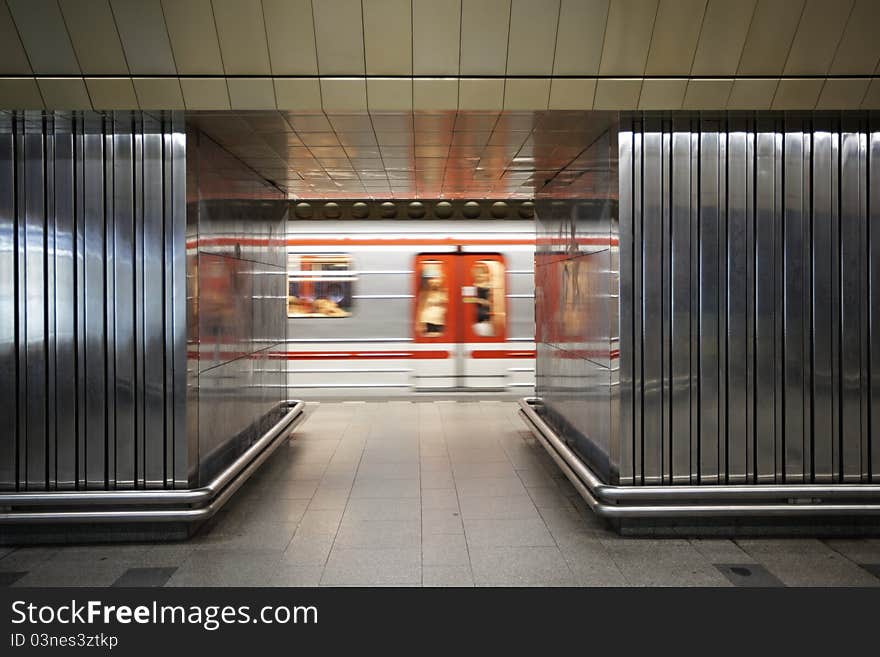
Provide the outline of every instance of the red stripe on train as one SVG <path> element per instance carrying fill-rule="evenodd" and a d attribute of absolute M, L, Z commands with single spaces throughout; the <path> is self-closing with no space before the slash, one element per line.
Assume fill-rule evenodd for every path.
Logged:
<path fill-rule="evenodd" d="M 516 358 L 535 358 L 536 354 L 535 350 L 476 350 L 471 352 L 471 357 L 475 359 L 493 359 Z"/>
<path fill-rule="evenodd" d="M 352 360 L 393 359 L 448 359 L 450 355 L 448 351 L 442 350 L 425 350 L 421 351 L 316 351 L 312 352 L 302 351 L 270 352 L 264 355 L 267 359 L 274 360 L 337 360 L 341 359 Z M 220 359 L 228 360 L 245 357 L 263 358 L 262 352 L 255 354 L 229 351 L 225 352 L 213 353 L 209 351 L 201 355 L 196 351 L 192 350 L 187 353 L 188 358 L 193 359 L 215 360 Z"/>

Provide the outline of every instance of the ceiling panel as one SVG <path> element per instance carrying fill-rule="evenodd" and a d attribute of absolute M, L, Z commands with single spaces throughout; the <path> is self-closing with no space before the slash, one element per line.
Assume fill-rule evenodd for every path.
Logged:
<path fill-rule="evenodd" d="M 16 25 L 24 47 L 34 72 L 39 75 L 78 75 L 80 70 L 61 12 L 56 0 L 8 0 L 7 4 Z"/>
<path fill-rule="evenodd" d="M 46 77 L 38 80 L 40 91 L 46 107 L 52 109 L 93 109 L 83 78 L 52 78 Z"/>
<path fill-rule="evenodd" d="M 36 82 L 33 78 L 4 78 L 0 77 L 0 107 L 15 107 L 21 109 L 41 109 L 44 107 L 43 100 Z"/>
<path fill-rule="evenodd" d="M 691 70 L 706 6 L 706 0 L 661 0 L 658 8 L 645 71 L 645 75 L 687 75 Z"/>
<path fill-rule="evenodd" d="M 148 76 L 173 75 L 177 74 L 164 17 L 159 0 L 111 0 L 111 6 L 116 26 L 129 70 L 133 75 Z"/>
<path fill-rule="evenodd" d="M 142 78 L 134 77 L 133 84 L 140 109 L 184 109 L 185 106 L 180 84 L 177 78 Z"/>
<path fill-rule="evenodd" d="M 793 40 L 784 71 L 786 76 L 811 75 L 822 75 L 827 74 L 853 5 L 852 0 L 808 0 L 806 4 Z"/>
<path fill-rule="evenodd" d="M 101 78 L 86 78 L 85 82 L 92 105 L 95 109 L 108 110 L 139 109 L 139 103 L 131 79 L 127 77 L 114 78 L 105 77 Z"/>
<path fill-rule="evenodd" d="M 552 80 L 548 108 L 552 110 L 576 110 L 591 109 L 593 105 L 596 83 L 594 79 L 581 80 L 575 79 L 564 79 L 558 78 Z"/>
<path fill-rule="evenodd" d="M 824 83 L 824 79 L 806 78 L 789 78 L 780 80 L 776 90 L 771 108 L 783 110 L 790 109 L 813 108 L 817 102 Z"/>
<path fill-rule="evenodd" d="M 643 80 L 639 101 L 639 109 L 645 110 L 662 109 L 681 109 L 688 83 L 687 78 L 667 79 L 652 78 Z"/>
<path fill-rule="evenodd" d="M 658 6 L 658 0 L 611 0 L 608 16 L 600 68 L 600 75 L 639 76 L 644 74 L 650 42 Z"/>
<path fill-rule="evenodd" d="M 210 0 L 163 0 L 162 5 L 173 54 L 178 72 L 182 75 L 224 75 L 224 68 L 212 8 Z"/>
<path fill-rule="evenodd" d="M 880 39 L 877 34 L 877 27 L 880 23 L 880 3 L 875 0 L 856 0 L 836 52 L 829 72 L 834 75 L 853 75 L 864 74 L 876 67 L 880 58 Z"/>
<path fill-rule="evenodd" d="M 726 107 L 733 83 L 731 79 L 691 79 L 688 83 L 682 107 L 686 109 L 722 109 Z"/>
<path fill-rule="evenodd" d="M 732 110 L 741 109 L 770 109 L 778 84 L 778 79 L 738 79 L 734 81 L 728 101 L 727 108 Z"/>
<path fill-rule="evenodd" d="M 261 0 L 212 0 L 212 4 L 224 67 L 227 75 L 271 75 L 269 56 Z"/>
<path fill-rule="evenodd" d="M 319 71 L 323 75 L 364 75 L 365 70 L 362 13 L 360 0 L 313 0 L 313 9 L 315 25 L 315 38 Z"/>
<path fill-rule="evenodd" d="M 504 75 L 506 70 L 511 0 L 462 0 L 460 71 L 461 75 Z"/>
<path fill-rule="evenodd" d="M 741 75 L 767 75 L 772 76 L 782 74 L 794 36 L 804 8 L 804 0 L 759 0 L 755 8 L 737 72 Z"/>
<path fill-rule="evenodd" d="M 318 73 L 311 0 L 263 0 L 263 10 L 272 71 L 274 75 L 313 75 Z"/>
<path fill-rule="evenodd" d="M 596 75 L 599 70 L 607 19 L 609 0 L 562 0 L 561 4 L 554 65 L 554 75 Z"/>
<path fill-rule="evenodd" d="M 413 51 L 412 55 L 414 75 L 445 76 L 459 74 L 459 53 L 461 22 L 461 0 L 412 0 L 413 42 Z"/>
<path fill-rule="evenodd" d="M 0 3 L 0 74 L 15 74 L 30 73 L 31 69 L 11 15 L 5 3 Z"/>
<path fill-rule="evenodd" d="M 363 0 L 363 28 L 365 41 L 366 75 L 410 75 L 412 71 L 412 44 L 413 38 L 412 5 L 410 0 Z"/>
<path fill-rule="evenodd" d="M 709 0 L 703 19 L 702 26 L 691 72 L 692 75 L 734 75 L 737 70 L 757 0 Z"/>
<path fill-rule="evenodd" d="M 512 0 L 507 61 L 507 75 L 551 75 L 553 68 L 560 5 L 559 0 L 548 0 L 539 3 L 532 0 Z"/>
<path fill-rule="evenodd" d="M 815 109 L 859 109 L 866 94 L 870 81 L 866 79 L 827 79 L 823 87 Z"/>
<path fill-rule="evenodd" d="M 127 75 L 129 71 L 108 0 L 59 0 L 59 4 L 68 33 L 82 70 L 95 75 Z"/>

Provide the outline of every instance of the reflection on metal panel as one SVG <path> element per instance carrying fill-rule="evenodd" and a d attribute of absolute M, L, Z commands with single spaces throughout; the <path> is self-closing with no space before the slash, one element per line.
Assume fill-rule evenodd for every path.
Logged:
<path fill-rule="evenodd" d="M 635 424 L 634 468 L 632 483 L 657 482 L 656 444 L 667 418 L 671 418 L 670 452 L 672 483 L 760 483 L 863 482 L 880 480 L 880 460 L 872 426 L 877 416 L 878 335 L 876 318 L 880 241 L 872 227 L 880 205 L 880 147 L 867 115 L 768 115 L 703 118 L 687 115 L 659 121 L 642 114 L 622 117 L 619 137 L 621 230 L 620 286 L 622 388 L 620 419 L 630 426 L 641 413 L 644 429 Z M 549 352 L 538 345 L 538 370 L 547 369 L 541 358 Z M 671 305 L 671 325 L 665 323 L 667 300 Z"/>
<path fill-rule="evenodd" d="M 167 400 L 184 394 L 183 370 L 173 368 L 174 357 L 184 354 L 185 340 L 144 341 L 144 298 L 183 300 L 183 275 L 161 274 L 145 282 L 145 271 L 154 263 L 172 259 L 172 250 L 184 251 L 184 240 L 157 242 L 152 250 L 144 250 L 141 224 L 157 225 L 161 235 L 185 209 L 181 201 L 153 207 L 146 200 L 150 194 L 172 198 L 163 182 L 163 172 L 184 168 L 184 152 L 145 161 L 141 146 L 143 116 L 139 113 L 77 113 L 5 112 L 0 115 L 0 345 L 0 377 L 8 425 L 0 442 L 0 490 L 130 489 L 144 486 L 145 450 L 154 444 L 160 455 L 187 441 L 184 432 L 144 433 L 143 401 L 156 393 L 147 383 L 158 386 L 160 416 L 168 412 Z M 182 116 L 171 113 L 155 120 L 160 133 L 182 135 Z M 154 383 L 143 377 L 144 362 L 164 373 Z M 148 190 L 143 182 L 155 176 L 159 187 Z M 161 462 L 156 485 L 164 486 L 164 467 Z"/>

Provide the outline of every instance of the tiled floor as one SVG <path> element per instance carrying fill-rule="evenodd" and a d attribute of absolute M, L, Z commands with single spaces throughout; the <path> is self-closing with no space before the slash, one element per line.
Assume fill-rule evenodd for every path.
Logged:
<path fill-rule="evenodd" d="M 517 417 L 515 404 L 501 401 L 463 402 L 420 402 L 322 403 L 286 443 L 197 536 L 186 543 L 102 546 L 0 548 L 0 586 L 94 585 L 101 586 L 346 586 L 350 585 L 463 586 L 668 586 L 880 585 L 880 540 L 741 540 L 631 539 L 618 536 L 592 515 Z"/>

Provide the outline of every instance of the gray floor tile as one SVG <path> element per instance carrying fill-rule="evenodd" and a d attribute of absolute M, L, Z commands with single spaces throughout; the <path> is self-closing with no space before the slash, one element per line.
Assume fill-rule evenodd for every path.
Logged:
<path fill-rule="evenodd" d="M 422 570 L 422 585 L 426 587 L 474 587 L 474 580 L 469 565 L 461 566 L 429 566 L 425 565 Z"/>
<path fill-rule="evenodd" d="M 321 586 L 360 586 L 421 584 L 421 548 L 345 549 L 333 547 L 321 580 Z"/>
<path fill-rule="evenodd" d="M 290 481 L 280 481 L 273 484 L 270 491 L 271 495 L 277 498 L 292 499 L 311 499 L 316 492 L 319 480 L 292 480 Z"/>
<path fill-rule="evenodd" d="M 380 479 L 417 479 L 420 475 L 420 466 L 418 462 L 408 462 L 404 463 L 364 463 L 358 468 L 357 475 L 357 480 Z"/>
<path fill-rule="evenodd" d="M 824 542 L 828 547 L 857 563 L 880 563 L 880 539 L 827 539 Z"/>
<path fill-rule="evenodd" d="M 644 539 L 633 540 L 601 540 L 623 575 L 632 586 L 731 586 L 729 581 L 697 550 L 687 540 L 669 539 L 658 540 Z"/>
<path fill-rule="evenodd" d="M 421 520 L 424 534 L 463 534 L 462 518 L 457 510 L 448 510 L 439 509 L 435 510 L 423 510 Z"/>
<path fill-rule="evenodd" d="M 111 586 L 116 587 L 163 587 L 177 569 L 177 567 L 140 567 L 127 569 Z"/>
<path fill-rule="evenodd" d="M 292 566 L 325 566 L 335 539 L 335 533 L 302 533 L 298 531 L 293 538 L 281 556 L 281 561 Z"/>
<path fill-rule="evenodd" d="M 179 567 L 165 585 L 170 587 L 191 586 L 223 587 L 236 586 L 265 586 L 276 571 L 283 552 L 271 550 L 238 550 L 212 550 L 196 551 Z"/>
<path fill-rule="evenodd" d="M 0 571 L 0 587 L 8 587 L 29 573 L 26 571 Z"/>
<path fill-rule="evenodd" d="M 423 534 L 422 541 L 422 563 L 426 566 L 461 566 L 470 564 L 467 544 L 463 533 L 461 534 Z"/>
<path fill-rule="evenodd" d="M 424 510 L 444 509 L 449 510 L 459 510 L 459 501 L 456 489 L 427 489 L 422 491 L 421 496 L 421 505 Z"/>
<path fill-rule="evenodd" d="M 196 551 L 203 550 L 244 550 L 257 549 L 282 551 L 286 548 L 298 527 L 297 523 L 283 522 L 254 522 L 240 525 L 235 531 L 228 533 L 217 533 L 204 536 L 196 547 Z"/>
<path fill-rule="evenodd" d="M 436 471 L 434 472 L 423 472 L 421 476 L 421 485 L 422 489 L 445 489 L 454 488 L 455 484 L 451 471 Z"/>
<path fill-rule="evenodd" d="M 734 585 L 740 587 L 781 587 L 786 586 L 779 579 L 759 564 L 749 563 L 737 563 L 727 564 L 715 564 L 717 569 Z"/>
<path fill-rule="evenodd" d="M 55 547 L 21 547 L 6 555 L 0 561 L 0 570 L 9 571 L 29 571 L 34 569 L 47 560 L 59 552 L 59 548 Z"/>
<path fill-rule="evenodd" d="M 556 546 L 548 547 L 471 548 L 470 556 L 474 581 L 477 586 L 570 586 L 576 584 L 575 578 Z"/>
<path fill-rule="evenodd" d="M 282 562 L 278 566 L 277 571 L 272 575 L 268 581 L 267 586 L 290 587 L 317 587 L 320 583 L 324 569 L 324 565 L 312 566 L 305 566 Z"/>
<path fill-rule="evenodd" d="M 423 453 L 420 459 L 420 468 L 422 475 L 428 472 L 438 472 L 451 473 L 451 463 L 446 453 L 446 448 L 444 443 L 442 454 L 435 456 L 428 456 Z"/>
<path fill-rule="evenodd" d="M 464 521 L 466 539 L 470 548 L 513 547 L 555 547 L 556 543 L 542 520 L 514 519 L 482 519 Z"/>
<path fill-rule="evenodd" d="M 464 479 L 456 477 L 456 486 L 460 498 L 469 497 L 512 496 L 526 494 L 526 490 L 522 483 L 518 477 L 513 476 L 505 478 L 487 478 Z"/>
<path fill-rule="evenodd" d="M 523 519 L 540 520 L 541 518 L 532 500 L 526 494 L 500 497 L 463 497 L 460 501 L 462 518 L 470 520 L 489 519 Z"/>
<path fill-rule="evenodd" d="M 373 520 L 367 521 L 343 519 L 337 534 L 334 547 L 345 548 L 418 548 L 421 544 L 421 525 L 419 520 Z"/>
<path fill-rule="evenodd" d="M 391 498 L 395 497 L 408 498 L 419 498 L 421 494 L 419 479 L 391 479 L 389 480 L 356 480 L 351 493 L 351 499 L 370 498 Z"/>
<path fill-rule="evenodd" d="M 308 509 L 304 515 L 297 528 L 296 533 L 301 534 L 313 533 L 318 534 L 334 534 L 337 532 L 339 525 L 344 513 L 344 509 Z"/>
<path fill-rule="evenodd" d="M 323 488 L 323 482 L 311 499 L 308 506 L 308 510 L 324 510 L 345 509 L 350 495 L 350 490 L 347 488 Z"/>
<path fill-rule="evenodd" d="M 558 487 L 551 483 L 550 485 L 526 487 L 528 494 L 538 508 L 570 509 L 573 507 L 571 499 L 567 497 L 560 492 Z"/>
<path fill-rule="evenodd" d="M 344 514 L 344 518 L 358 520 L 418 520 L 422 514 L 420 500 L 416 498 L 359 498 L 361 499 L 350 499 Z"/>
<path fill-rule="evenodd" d="M 483 478 L 511 478 L 517 476 L 513 466 L 506 461 L 480 462 L 475 463 L 467 462 L 453 462 L 453 472 L 456 478 L 462 479 Z"/>
<path fill-rule="evenodd" d="M 121 576 L 127 567 L 115 561 L 107 563 L 103 562 L 92 563 L 84 561 L 60 561 L 51 563 L 42 563 L 37 569 L 30 572 L 13 583 L 13 587 L 104 587 L 109 586 Z"/>
<path fill-rule="evenodd" d="M 716 564 L 737 564 L 741 563 L 745 564 L 754 563 L 755 559 L 740 548 L 734 541 L 727 539 L 691 539 L 690 543 L 696 549 L 709 561 Z"/>

